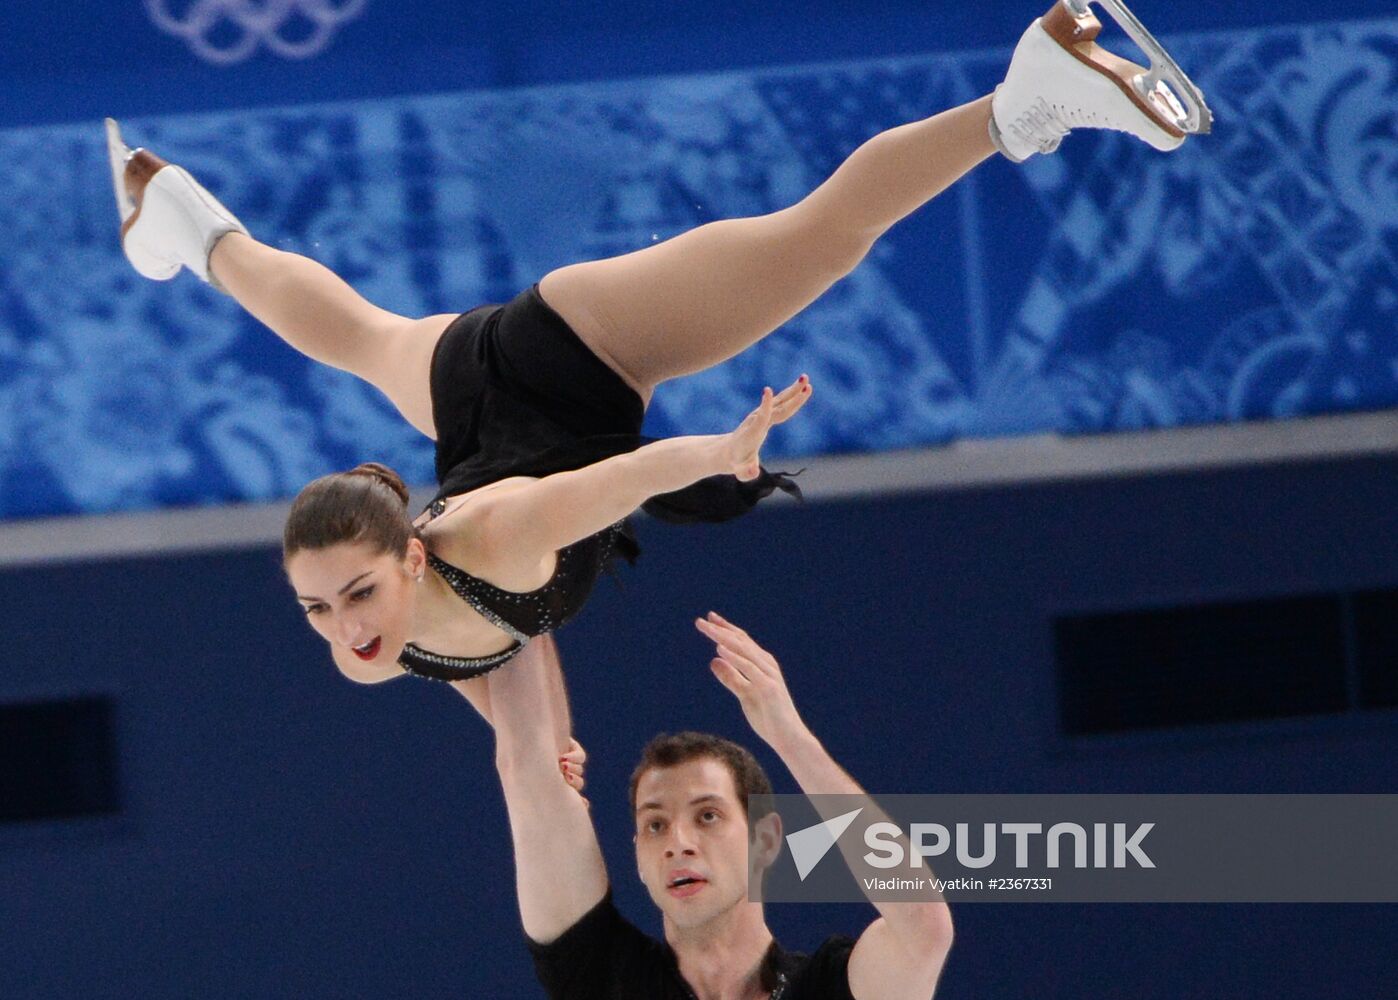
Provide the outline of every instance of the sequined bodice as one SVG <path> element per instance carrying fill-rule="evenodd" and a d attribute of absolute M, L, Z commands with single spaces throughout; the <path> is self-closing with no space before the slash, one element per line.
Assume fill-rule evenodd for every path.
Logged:
<path fill-rule="evenodd" d="M 429 553 L 428 564 L 468 606 L 515 641 L 508 649 L 482 657 L 460 657 L 435 653 L 408 642 L 398 661 L 408 673 L 443 681 L 468 679 L 489 672 L 518 654 L 531 637 L 551 632 L 570 620 L 586 602 L 596 579 L 609 560 L 623 523 L 619 522 L 609 528 L 559 551 L 553 576 L 541 587 L 528 593 L 503 590 Z"/>

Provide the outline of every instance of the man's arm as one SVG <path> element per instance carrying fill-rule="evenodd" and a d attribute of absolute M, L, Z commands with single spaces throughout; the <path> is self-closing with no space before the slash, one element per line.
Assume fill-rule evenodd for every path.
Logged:
<path fill-rule="evenodd" d="M 837 764 L 798 715 L 775 658 L 739 628 L 713 613 L 695 623 L 701 632 L 715 642 L 717 655 L 710 665 L 716 677 L 738 698 L 743 711 L 754 731 L 773 748 L 807 795 L 841 794 L 866 795 L 863 789 Z M 901 903 L 871 901 L 881 915 L 861 935 L 851 955 L 848 970 L 850 989 L 857 1000 L 926 1000 L 934 990 L 953 940 L 950 911 L 944 901 Z"/>
<path fill-rule="evenodd" d="M 489 708 L 496 733 L 496 761 L 509 816 L 515 857 L 518 901 L 525 933 L 535 942 L 546 943 L 558 938 L 604 898 L 608 885 L 605 865 L 585 800 L 566 782 L 560 771 L 559 733 L 568 733 L 565 703 L 557 648 L 550 635 L 536 637 L 509 663 L 488 675 Z"/>

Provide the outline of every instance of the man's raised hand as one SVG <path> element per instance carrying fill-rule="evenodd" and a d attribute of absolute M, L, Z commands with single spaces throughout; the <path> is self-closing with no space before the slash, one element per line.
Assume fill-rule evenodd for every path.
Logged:
<path fill-rule="evenodd" d="M 715 612 L 710 612 L 707 617 L 696 620 L 696 628 L 715 643 L 715 655 L 710 664 L 711 670 L 717 678 L 738 700 L 747 721 L 757 735 L 779 752 L 805 729 L 790 695 L 777 660 L 742 629 L 726 620 Z"/>

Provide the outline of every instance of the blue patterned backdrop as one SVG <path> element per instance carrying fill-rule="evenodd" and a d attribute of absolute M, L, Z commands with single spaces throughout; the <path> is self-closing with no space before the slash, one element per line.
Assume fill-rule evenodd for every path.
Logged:
<path fill-rule="evenodd" d="M 995 160 L 891 233 L 856 273 L 760 347 L 721 368 L 661 388 L 649 419 L 652 433 L 709 432 L 731 425 L 761 389 L 808 370 L 819 394 L 801 418 L 776 432 L 768 454 L 786 456 L 935 444 L 966 436 L 1123 430 L 1388 407 L 1398 404 L 1398 20 L 1218 33 L 1170 40 L 1217 113 L 1216 132 L 1167 157 L 1118 135 L 1073 136 L 1060 154 L 1017 167 Z M 801 197 L 872 133 L 989 91 L 1008 62 L 1008 50 L 520 90 L 474 92 L 124 121 L 128 137 L 188 166 L 266 242 L 320 258 L 378 304 L 409 315 L 458 310 L 509 297 L 556 265 L 623 252 L 716 218 L 772 211 Z M 372 389 L 299 358 L 230 302 L 186 275 L 168 285 L 141 281 L 122 259 L 98 123 L 0 131 L 7 187 L 0 209 L 0 512 L 9 517 L 288 497 L 313 476 L 369 458 L 389 461 L 413 480 L 430 480 L 431 450 Z"/>

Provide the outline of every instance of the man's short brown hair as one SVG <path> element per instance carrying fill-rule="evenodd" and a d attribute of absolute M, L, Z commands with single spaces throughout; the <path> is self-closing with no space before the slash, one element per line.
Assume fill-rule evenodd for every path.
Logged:
<path fill-rule="evenodd" d="M 643 750 L 640 760 L 630 777 L 629 798 L 633 816 L 637 807 L 637 787 L 642 776 L 651 769 L 672 767 L 702 759 L 714 759 L 723 764 L 731 774 L 738 800 L 748 814 L 748 797 L 752 795 L 772 795 L 772 788 L 769 778 L 753 754 L 736 743 L 716 735 L 687 731 L 674 734 L 662 734 L 652 739 Z M 756 815 L 747 815 L 750 823 L 770 811 L 769 807 Z"/>

